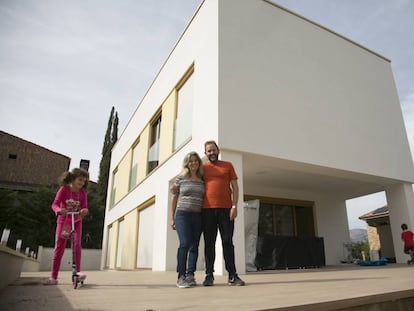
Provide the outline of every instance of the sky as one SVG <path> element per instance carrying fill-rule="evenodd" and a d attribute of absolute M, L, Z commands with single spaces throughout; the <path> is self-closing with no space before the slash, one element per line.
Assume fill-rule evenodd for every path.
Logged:
<path fill-rule="evenodd" d="M 20 0 L 0 0 L 0 130 L 24 139 L 71 158 L 71 168 L 79 166 L 80 159 L 89 159 L 91 180 L 97 180 L 104 137 L 111 109 L 113 105 L 119 117 L 119 136 L 125 127 L 166 58 L 202 0 Z M 273 1 L 390 59 L 411 149 L 414 145 L 414 60 L 414 1 L 410 0 L 278 0 Z M 386 204 L 385 193 L 379 193 L 347 202 L 350 228 L 366 228 L 365 222 L 358 220 L 358 216 Z"/>

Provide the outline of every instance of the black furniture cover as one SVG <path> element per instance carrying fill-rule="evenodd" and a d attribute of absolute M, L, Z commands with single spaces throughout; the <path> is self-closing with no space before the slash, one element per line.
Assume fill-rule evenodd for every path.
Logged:
<path fill-rule="evenodd" d="M 267 236 L 265 237 L 258 237 L 255 262 L 256 267 L 260 270 L 299 268 L 317 268 L 325 265 L 325 261 L 324 242 L 322 237 L 307 237 L 285 236 Z"/>

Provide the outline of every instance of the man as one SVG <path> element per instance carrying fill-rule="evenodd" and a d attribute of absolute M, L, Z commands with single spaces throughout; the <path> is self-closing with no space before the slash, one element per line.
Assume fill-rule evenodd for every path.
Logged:
<path fill-rule="evenodd" d="M 215 141 L 207 141 L 205 144 L 205 154 L 209 161 L 203 164 L 205 188 L 205 194 L 202 212 L 204 225 L 203 231 L 205 246 L 205 262 L 206 276 L 203 285 L 208 286 L 214 285 L 214 275 L 215 247 L 218 229 L 221 235 L 225 267 L 229 274 L 228 285 L 235 285 L 242 286 L 246 283 L 240 279 L 236 272 L 233 240 L 234 224 L 234 220 L 237 216 L 237 207 L 239 191 L 237 181 L 237 176 L 233 166 L 230 162 L 218 160 L 219 149 Z"/>

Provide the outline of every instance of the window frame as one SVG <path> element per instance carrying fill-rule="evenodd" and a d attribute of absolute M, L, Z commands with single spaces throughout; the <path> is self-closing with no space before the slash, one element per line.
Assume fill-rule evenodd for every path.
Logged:
<path fill-rule="evenodd" d="M 140 137 L 138 137 L 138 138 L 134 143 L 132 146 L 131 151 L 131 159 L 130 172 L 128 188 L 130 192 L 138 183 L 138 177 L 139 157 L 139 151 L 142 146 L 141 146 L 140 142 Z M 134 184 L 132 179 L 133 177 L 133 173 L 134 165 L 136 163 L 135 175 L 135 179 Z M 136 155 L 136 161 L 133 160 L 135 159 L 134 155 Z"/>
<path fill-rule="evenodd" d="M 175 101 L 176 102 L 175 107 L 174 132 L 173 141 L 173 149 L 175 150 L 179 149 L 182 145 L 192 137 L 192 121 L 194 102 L 194 62 L 183 76 L 181 80 L 177 84 L 175 87 L 176 96 Z M 190 80 L 192 84 L 190 90 L 188 91 L 192 92 L 191 101 L 192 101 L 188 106 L 191 110 L 189 114 L 187 110 L 183 110 L 185 115 L 186 111 L 189 115 L 189 119 L 188 122 L 191 122 L 189 132 L 187 136 L 177 141 L 178 134 L 181 133 L 181 126 L 180 126 L 185 118 L 181 118 L 183 113 L 180 113 L 180 92 L 186 85 L 187 87 Z"/>
<path fill-rule="evenodd" d="M 151 173 L 159 164 L 159 151 L 161 135 L 162 117 L 162 113 L 160 112 L 156 114 L 156 115 L 150 124 L 149 143 L 147 162 L 147 174 Z M 156 160 L 154 161 L 150 161 L 151 153 L 153 149 L 154 151 Z"/>

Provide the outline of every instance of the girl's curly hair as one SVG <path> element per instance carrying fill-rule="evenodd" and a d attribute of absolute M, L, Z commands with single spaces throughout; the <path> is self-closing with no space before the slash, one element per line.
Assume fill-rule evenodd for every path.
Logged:
<path fill-rule="evenodd" d="M 81 177 L 85 177 L 86 179 L 85 184 L 84 182 L 83 188 L 86 189 L 88 185 L 89 175 L 88 171 L 85 170 L 81 168 L 75 168 L 70 171 L 65 172 L 60 176 L 59 181 L 59 185 L 62 186 L 66 186 L 72 183 L 76 178 Z"/>

